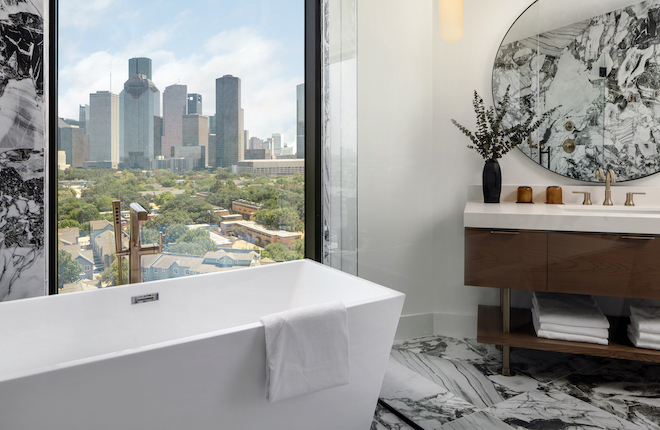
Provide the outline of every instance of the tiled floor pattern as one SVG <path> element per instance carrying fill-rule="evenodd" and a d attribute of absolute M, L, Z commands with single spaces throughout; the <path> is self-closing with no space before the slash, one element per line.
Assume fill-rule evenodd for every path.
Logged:
<path fill-rule="evenodd" d="M 504 430 L 519 429 L 549 429 L 558 430 L 589 429 L 596 430 L 641 429 L 660 430 L 660 364 L 621 360 L 512 348 L 511 365 L 514 377 L 500 376 L 501 353 L 495 346 L 480 344 L 475 341 L 436 336 L 416 339 L 394 344 L 380 397 L 383 401 L 425 430 L 466 429 Z M 414 429 L 385 408 L 378 406 L 371 430 L 409 430 Z"/>

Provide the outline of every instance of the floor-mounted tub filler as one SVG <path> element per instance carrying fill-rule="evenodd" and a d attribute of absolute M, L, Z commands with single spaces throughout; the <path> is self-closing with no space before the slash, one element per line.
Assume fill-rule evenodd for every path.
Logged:
<path fill-rule="evenodd" d="M 85 292 L 0 303 L 0 429 L 102 430 L 131 429 L 228 429 L 256 429 L 293 430 L 324 429 L 369 430 L 404 299 L 403 294 L 316 263 L 306 260 Z M 350 378 L 348 384 L 272 403 L 267 398 L 265 337 L 261 316 L 322 303 L 338 301 L 345 305 L 350 352 Z"/>

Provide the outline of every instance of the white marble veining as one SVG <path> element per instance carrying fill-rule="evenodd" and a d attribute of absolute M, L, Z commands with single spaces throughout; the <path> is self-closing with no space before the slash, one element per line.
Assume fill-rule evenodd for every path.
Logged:
<path fill-rule="evenodd" d="M 45 295 L 45 269 L 46 264 L 44 226 L 45 207 L 44 202 L 44 150 L 20 149 L 0 152 L 0 301 L 10 300 Z"/>
<path fill-rule="evenodd" d="M 0 149 L 20 149 L 24 148 L 37 149 L 44 148 L 44 110 L 45 103 L 43 75 L 44 55 L 44 45 L 43 0 L 35 2 L 24 0 L 0 0 L 0 39 L 3 49 L 0 55 L 0 61 L 3 71 L 3 78 L 0 82 Z"/>
<path fill-rule="evenodd" d="M 480 411 L 448 423 L 442 426 L 441 430 L 513 430 L 513 428 L 502 421 L 488 413 Z"/>
<path fill-rule="evenodd" d="M 394 350 L 391 355 L 393 359 L 442 387 L 466 400 L 479 408 L 485 408 L 496 404 L 521 392 L 513 392 L 492 381 L 469 362 L 438 357 L 422 354 L 415 354 L 408 351 Z"/>
<path fill-rule="evenodd" d="M 394 414 L 383 407 L 379 404 L 377 405 L 372 424 L 370 430 L 413 430 L 413 428 L 405 423 Z"/>
<path fill-rule="evenodd" d="M 0 81 L 0 301 L 46 295 L 45 275 L 46 252 L 44 228 L 46 213 L 44 199 L 45 160 L 44 151 L 45 133 L 44 128 L 46 99 L 44 94 L 43 67 L 45 62 L 43 40 L 43 1 L 10 0 L 0 0 L 0 44 L 3 48 L 0 53 L 3 77 Z"/>
<path fill-rule="evenodd" d="M 514 428 L 529 429 L 555 428 L 560 429 L 583 429 L 587 428 L 609 430 L 623 429 L 630 430 L 642 430 L 643 428 L 571 396 L 555 390 L 538 390 L 524 393 L 506 402 L 484 410 Z"/>
<path fill-rule="evenodd" d="M 380 396 L 387 404 L 403 414 L 425 430 L 436 430 L 441 428 L 442 424 L 475 412 L 478 408 L 461 398 L 406 367 L 393 360 L 390 360 L 383 383 Z"/>
<path fill-rule="evenodd" d="M 389 397 L 388 404 L 423 428 L 462 429 L 640 429 L 660 430 L 660 401 L 657 394 L 660 389 L 660 368 L 658 364 L 513 348 L 511 357 L 512 377 L 501 376 L 498 372 L 501 365 L 501 353 L 495 346 L 482 344 L 470 339 L 457 339 L 440 336 L 430 336 L 397 343 L 393 347 L 390 361 L 394 374 L 385 390 Z M 406 425 L 391 413 L 377 411 L 371 429 L 409 429 Z M 445 389 L 454 396 L 454 404 L 443 404 L 434 420 L 434 409 L 427 402 Z M 493 392 L 503 393 L 501 400 L 487 406 L 486 402 Z M 467 404 L 472 404 L 474 408 L 461 408 Z M 462 406 L 457 410 L 452 408 L 457 404 Z M 391 386 L 396 382 L 399 388 Z"/>
<path fill-rule="evenodd" d="M 503 186 L 501 202 L 497 204 L 484 204 L 480 186 L 469 186 L 468 199 L 464 212 L 464 226 L 471 228 L 511 229 L 530 230 L 569 231 L 644 234 L 660 234 L 660 187 L 612 187 L 612 198 L 614 205 L 610 207 L 602 205 L 605 186 L 562 186 L 563 205 L 545 204 L 545 191 L 547 186 L 540 185 L 532 186 L 534 193 L 534 204 L 516 203 L 517 186 Z M 647 194 L 635 196 L 636 206 L 624 206 L 626 192 L 643 192 Z M 581 205 L 583 196 L 572 191 L 590 191 L 592 206 Z"/>
<path fill-rule="evenodd" d="M 659 372 L 657 364 L 651 363 L 619 361 L 614 361 L 607 366 L 597 369 L 584 369 L 550 382 L 549 386 L 579 399 L 608 412 L 648 429 L 660 430 L 660 400 L 657 395 L 660 390 Z"/>

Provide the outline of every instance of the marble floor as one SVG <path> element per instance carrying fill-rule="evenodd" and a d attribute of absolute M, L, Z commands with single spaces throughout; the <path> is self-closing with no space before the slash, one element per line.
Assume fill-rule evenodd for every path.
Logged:
<path fill-rule="evenodd" d="M 411 426 L 388 409 L 379 404 L 370 430 L 388 430 L 485 429 L 489 430 L 520 429 L 595 429 L 647 429 L 660 430 L 660 364 L 512 348 L 511 368 L 515 375 L 508 378 L 500 375 L 501 353 L 495 346 L 480 344 L 473 340 L 433 336 L 406 341 L 394 344 L 380 397 L 382 402 L 415 424 Z"/>

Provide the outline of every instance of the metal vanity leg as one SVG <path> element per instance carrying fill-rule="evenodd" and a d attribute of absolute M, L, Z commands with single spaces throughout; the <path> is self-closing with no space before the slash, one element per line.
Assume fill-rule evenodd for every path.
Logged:
<path fill-rule="evenodd" d="M 503 346 L 502 353 L 502 367 L 501 374 L 504 376 L 512 376 L 512 374 L 510 368 L 510 346 Z"/>
<path fill-rule="evenodd" d="M 511 293 L 510 289 L 501 289 L 501 308 L 503 325 L 502 329 L 505 334 L 510 332 L 510 317 Z M 510 346 L 502 346 L 502 368 L 501 372 L 503 376 L 511 376 L 510 365 Z"/>

